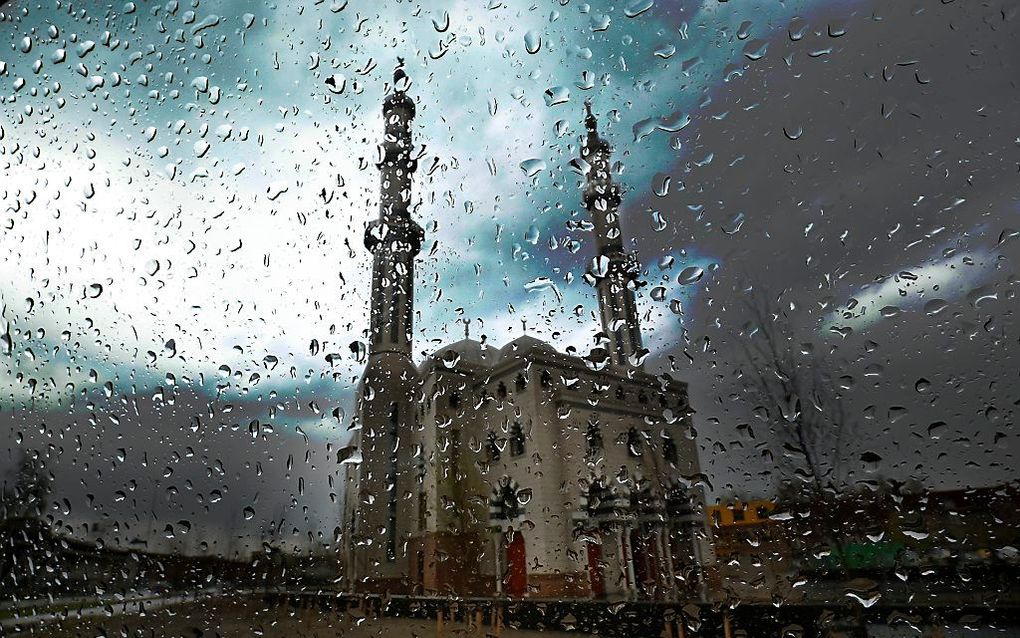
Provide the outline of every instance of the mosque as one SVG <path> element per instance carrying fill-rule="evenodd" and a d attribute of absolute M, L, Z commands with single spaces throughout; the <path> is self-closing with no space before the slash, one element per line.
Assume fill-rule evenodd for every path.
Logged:
<path fill-rule="evenodd" d="M 587 277 L 597 292 L 604 344 L 583 357 L 564 353 L 534 337 L 523 335 L 498 349 L 468 337 L 439 349 L 417 366 L 411 359 L 415 261 L 425 233 L 409 213 L 416 162 L 411 148 L 415 102 L 406 93 L 410 82 L 400 64 L 384 102 L 380 213 L 366 228 L 365 245 L 373 254 L 369 354 L 357 393 L 357 429 L 347 453 L 359 463 L 346 463 L 342 563 L 345 588 L 360 593 L 545 599 L 692 600 L 705 597 L 704 567 L 712 560 L 701 490 L 691 484 L 700 471 L 685 383 L 644 371 L 642 340 L 635 297 L 640 271 L 635 255 L 625 250 L 618 215 L 622 190 L 611 178 L 609 145 L 600 135 L 589 103 L 580 159 L 587 170 L 582 200 L 591 217 L 598 249 Z"/>

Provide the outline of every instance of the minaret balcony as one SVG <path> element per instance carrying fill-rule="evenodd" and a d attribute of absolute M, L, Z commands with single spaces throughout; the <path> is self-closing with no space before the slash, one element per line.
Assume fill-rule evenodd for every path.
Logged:
<path fill-rule="evenodd" d="M 394 216 L 391 220 L 374 220 L 367 225 L 364 241 L 366 248 L 375 254 L 377 248 L 383 247 L 391 253 L 405 252 L 415 256 L 419 252 L 424 238 L 424 232 L 420 225 L 410 219 L 398 216 Z"/>
<path fill-rule="evenodd" d="M 636 255 L 629 252 L 615 252 L 597 256 L 592 260 L 588 272 L 594 279 L 614 278 L 635 279 L 640 275 L 640 264 Z"/>

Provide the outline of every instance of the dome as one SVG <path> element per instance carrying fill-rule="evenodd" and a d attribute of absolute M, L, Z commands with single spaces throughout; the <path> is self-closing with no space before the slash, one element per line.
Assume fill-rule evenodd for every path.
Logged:
<path fill-rule="evenodd" d="M 442 347 L 429 356 L 422 365 L 423 369 L 432 365 L 441 364 L 447 367 L 452 368 L 460 364 L 465 363 L 482 366 L 490 366 L 496 361 L 498 353 L 492 346 L 484 345 L 478 341 L 468 338 Z"/>
<path fill-rule="evenodd" d="M 502 359 L 507 359 L 513 357 L 524 357 L 534 351 L 539 351 L 545 353 L 556 353 L 556 349 L 547 343 L 529 335 L 522 335 L 502 347 L 499 352 Z"/>

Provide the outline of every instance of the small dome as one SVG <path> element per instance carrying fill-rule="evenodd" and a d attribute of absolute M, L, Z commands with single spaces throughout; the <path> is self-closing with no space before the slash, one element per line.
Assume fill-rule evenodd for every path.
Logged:
<path fill-rule="evenodd" d="M 556 349 L 549 344 L 534 337 L 527 335 L 522 335 L 503 346 L 500 350 L 500 357 L 504 359 L 515 357 L 524 357 L 534 351 L 539 351 L 547 353 L 556 353 Z"/>

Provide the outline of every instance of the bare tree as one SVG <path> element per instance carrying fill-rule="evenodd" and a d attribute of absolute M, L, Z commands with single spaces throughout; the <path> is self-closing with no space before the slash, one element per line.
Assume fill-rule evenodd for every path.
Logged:
<path fill-rule="evenodd" d="M 16 469 L 12 485 L 5 477 L 0 492 L 0 593 L 9 584 L 8 580 L 15 568 L 33 560 L 37 561 L 50 550 L 53 542 L 50 523 L 45 516 L 51 491 L 52 476 L 46 469 L 42 459 L 35 451 L 23 453 Z"/>
<path fill-rule="evenodd" d="M 791 304 L 783 300 L 785 292 L 773 296 L 764 290 L 753 288 L 748 292 L 744 306 L 748 319 L 738 339 L 745 360 L 740 372 L 744 384 L 744 392 L 753 403 L 756 414 L 768 423 L 778 452 L 776 472 L 780 493 L 801 510 L 800 517 L 814 533 L 831 545 L 841 565 L 845 564 L 843 545 L 845 520 L 841 522 L 839 512 L 845 510 L 839 504 L 847 490 L 846 464 L 852 452 L 849 445 L 855 426 L 850 419 L 831 364 L 816 349 L 810 337 L 799 338 Z"/>
<path fill-rule="evenodd" d="M 51 488 L 51 478 L 44 466 L 40 457 L 34 453 L 23 452 L 16 469 L 13 484 L 9 488 L 5 479 L 3 488 L 2 511 L 0 515 L 5 520 L 31 518 L 42 518 L 47 505 L 47 501 Z"/>

